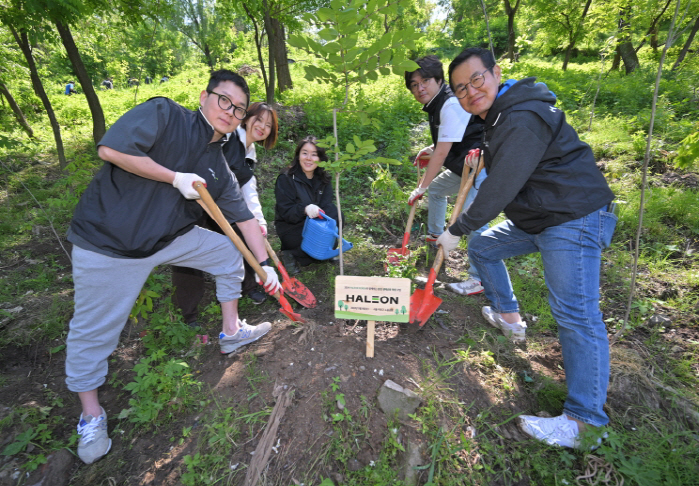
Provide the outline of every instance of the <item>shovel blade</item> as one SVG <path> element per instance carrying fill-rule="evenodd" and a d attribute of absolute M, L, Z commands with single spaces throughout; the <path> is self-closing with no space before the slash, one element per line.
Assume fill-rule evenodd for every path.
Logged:
<path fill-rule="evenodd" d="M 308 288 L 295 278 L 288 278 L 281 283 L 285 294 L 291 297 L 304 307 L 309 308 L 315 308 L 317 304 L 317 300 Z"/>
<path fill-rule="evenodd" d="M 417 289 L 411 297 L 410 304 L 410 324 L 418 324 L 421 328 L 442 303 L 442 299 L 432 293 L 422 289 Z"/>
<path fill-rule="evenodd" d="M 292 307 L 288 301 L 281 293 L 277 292 L 274 296 L 277 298 L 281 306 L 280 311 L 290 319 L 295 322 L 306 323 L 305 319 L 299 314 L 294 312 Z"/>

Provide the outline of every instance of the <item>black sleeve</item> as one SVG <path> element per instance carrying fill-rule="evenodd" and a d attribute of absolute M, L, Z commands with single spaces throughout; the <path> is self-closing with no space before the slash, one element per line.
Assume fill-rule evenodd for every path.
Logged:
<path fill-rule="evenodd" d="M 496 218 L 522 189 L 540 162 L 553 135 L 550 129 L 535 113 L 527 111 L 512 112 L 497 130 L 490 142 L 490 150 L 492 158 L 487 178 L 483 181 L 473 202 L 458 218 L 455 224 L 449 228 L 450 233 L 457 236 L 466 235 Z"/>
<path fill-rule="evenodd" d="M 275 187 L 275 191 L 276 203 L 275 207 L 276 211 L 276 220 L 281 220 L 291 224 L 296 224 L 304 221 L 306 216 L 305 211 L 305 207 L 298 198 L 296 192 L 295 183 L 290 175 L 285 174 L 281 174 L 277 179 Z"/>
<path fill-rule="evenodd" d="M 119 118 L 110 128 L 101 140 L 97 146 L 103 145 L 125 154 L 135 156 L 145 156 L 161 137 L 166 129 L 170 110 L 169 100 L 165 98 L 156 98 L 147 101 L 133 108 Z"/>

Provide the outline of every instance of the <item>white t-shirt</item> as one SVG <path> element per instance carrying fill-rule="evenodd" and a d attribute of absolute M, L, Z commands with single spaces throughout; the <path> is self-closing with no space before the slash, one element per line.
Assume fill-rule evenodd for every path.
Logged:
<path fill-rule="evenodd" d="M 438 132 L 438 142 L 461 142 L 466 128 L 470 120 L 471 114 L 465 111 L 461 106 L 456 97 L 450 97 L 445 102 L 441 109 L 440 116 L 440 124 Z"/>

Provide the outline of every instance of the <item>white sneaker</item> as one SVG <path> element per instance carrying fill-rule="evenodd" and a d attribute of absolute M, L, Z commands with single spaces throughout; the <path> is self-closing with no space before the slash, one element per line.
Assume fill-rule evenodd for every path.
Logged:
<path fill-rule="evenodd" d="M 484 306 L 482 309 L 482 314 L 484 317 L 492 326 L 501 330 L 505 336 L 509 338 L 514 342 L 523 342 L 527 339 L 525 335 L 527 326 L 525 322 L 521 321 L 520 322 L 511 324 L 506 322 L 499 313 L 494 312 L 490 306 Z"/>
<path fill-rule="evenodd" d="M 526 415 L 518 416 L 518 422 L 519 426 L 523 432 L 533 438 L 551 445 L 579 449 L 581 445 L 581 435 L 577 422 L 568 418 L 564 413 L 558 417 L 548 418 Z M 602 436 L 597 438 L 597 445 L 594 445 L 589 449 L 594 450 L 601 444 L 602 439 L 607 437 L 606 431 Z"/>
<path fill-rule="evenodd" d="M 463 295 L 473 295 L 482 293 L 484 289 L 481 282 L 471 277 L 465 281 L 454 283 L 446 285 L 446 288 L 458 294 Z"/>
<path fill-rule="evenodd" d="M 107 415 L 103 408 L 101 408 L 102 413 L 97 418 L 90 415 L 85 417 L 81 414 L 77 430 L 80 437 L 77 450 L 79 458 L 86 464 L 91 464 L 108 453 L 112 444 L 112 440 L 108 437 L 107 426 Z"/>

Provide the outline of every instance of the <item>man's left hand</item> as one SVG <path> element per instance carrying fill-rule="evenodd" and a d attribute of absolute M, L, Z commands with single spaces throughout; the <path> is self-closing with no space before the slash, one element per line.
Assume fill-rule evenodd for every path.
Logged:
<path fill-rule="evenodd" d="M 447 228 L 437 239 L 436 243 L 441 246 L 446 256 L 457 247 L 461 236 L 452 235 Z"/>
<path fill-rule="evenodd" d="M 281 291 L 281 285 L 278 277 L 276 273 L 272 267 L 266 265 L 262 267 L 266 274 L 266 280 L 264 284 L 256 273 L 255 278 L 256 282 L 264 287 L 265 290 L 268 294 L 273 295 L 278 291 Z"/>

